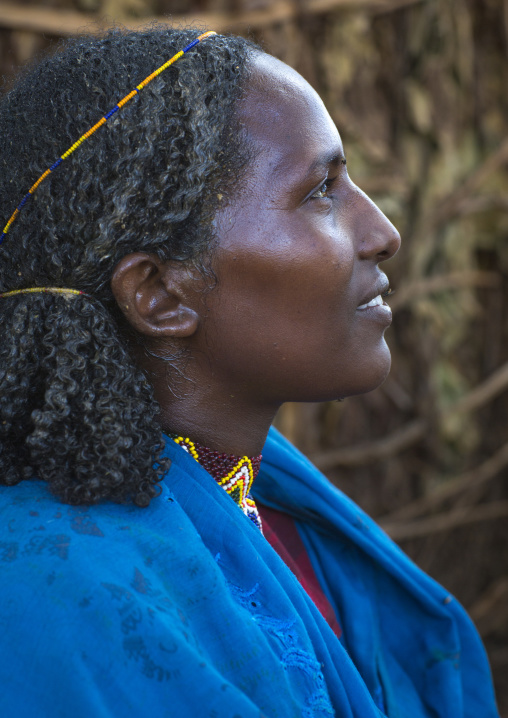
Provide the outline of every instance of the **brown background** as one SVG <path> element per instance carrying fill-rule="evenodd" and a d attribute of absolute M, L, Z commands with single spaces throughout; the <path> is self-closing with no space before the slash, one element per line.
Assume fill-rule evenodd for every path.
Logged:
<path fill-rule="evenodd" d="M 156 17 L 186 24 L 195 20 L 207 28 L 250 35 L 272 53 L 299 70 L 322 95 L 344 139 L 351 177 L 374 199 L 401 231 L 404 247 L 387 269 L 396 292 L 391 301 L 395 321 L 388 335 L 393 354 L 392 376 L 376 392 L 340 403 L 284 406 L 276 423 L 340 487 L 372 514 L 419 564 L 457 595 L 471 613 L 486 643 L 494 673 L 501 711 L 508 718 L 508 171 L 508 0 L 273 0 L 60 0 L 0 2 L 0 70 L 7 88 L 20 65 L 40 52 L 50 50 L 61 37 L 98 29 L 113 19 L 133 28 Z M 1 208 L 5 218 L 12 208 Z"/>

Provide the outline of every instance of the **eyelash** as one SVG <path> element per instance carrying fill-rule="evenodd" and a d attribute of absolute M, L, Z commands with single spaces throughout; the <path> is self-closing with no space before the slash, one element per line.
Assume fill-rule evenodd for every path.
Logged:
<path fill-rule="evenodd" d="M 324 196 L 316 196 L 321 192 L 328 192 L 333 186 L 335 182 L 336 178 L 327 178 L 322 184 L 310 197 L 310 199 L 329 199 L 329 197 L 326 193 Z"/>

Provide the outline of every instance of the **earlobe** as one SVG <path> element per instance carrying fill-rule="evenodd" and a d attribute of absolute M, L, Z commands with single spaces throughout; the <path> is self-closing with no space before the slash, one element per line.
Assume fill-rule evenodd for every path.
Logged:
<path fill-rule="evenodd" d="M 119 307 L 131 326 L 143 335 L 155 337 L 189 337 L 195 333 L 199 325 L 199 315 L 192 307 L 198 303 L 192 300 L 196 292 L 196 282 L 186 266 L 179 262 L 168 261 L 164 262 L 155 255 L 139 252 L 124 256 L 116 265 L 111 280 L 111 288 Z"/>

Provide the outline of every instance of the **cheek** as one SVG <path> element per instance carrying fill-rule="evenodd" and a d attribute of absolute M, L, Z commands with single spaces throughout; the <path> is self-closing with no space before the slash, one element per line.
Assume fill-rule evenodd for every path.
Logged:
<path fill-rule="evenodd" d="M 305 354 L 311 356 L 328 350 L 339 351 L 351 330 L 356 303 L 352 297 L 351 282 L 352 275 L 351 262 L 338 262 L 335 256 L 318 252 L 280 255 L 272 249 L 264 253 L 232 254 L 220 266 L 217 272 L 218 282 L 210 318 L 215 328 L 209 334 L 215 338 L 215 344 L 226 344 L 231 348 L 245 349 L 244 361 L 250 362 L 266 356 L 288 362 L 293 355 L 295 361 L 306 362 Z"/>
<path fill-rule="evenodd" d="M 216 371 L 247 381 L 254 379 L 284 385 L 294 384 L 291 394 L 303 383 L 312 384 L 323 379 L 319 374 L 345 371 L 351 349 L 357 299 L 354 287 L 355 256 L 350 235 L 336 226 L 332 216 L 312 214 L 312 223 L 307 215 L 272 210 L 260 211 L 247 222 L 236 222 L 223 238 L 215 256 L 214 269 L 217 279 L 217 287 L 212 293 L 207 333 L 207 344 Z"/>
<path fill-rule="evenodd" d="M 258 209 L 247 213 L 247 221 L 233 223 L 233 230 L 226 233 L 218 252 L 216 273 L 227 282 L 236 277 L 235 291 L 249 293 L 253 296 L 262 292 L 270 293 L 275 301 L 283 301 L 286 296 L 291 304 L 302 293 L 309 295 L 314 294 L 322 301 L 327 292 L 332 298 L 347 290 L 354 267 L 354 242 L 346 223 L 338 221 L 333 212 L 321 212 Z"/>
<path fill-rule="evenodd" d="M 281 265 L 274 260 L 262 263 L 236 255 L 229 264 L 223 263 L 216 290 L 211 293 L 206 328 L 206 354 L 215 377 L 220 379 L 229 392 L 238 396 L 244 393 L 260 401 L 321 401 L 371 390 L 384 379 L 389 367 L 389 354 L 380 330 L 373 331 L 368 323 L 357 321 L 356 309 L 355 275 L 349 264 L 331 263 L 318 267 L 317 260 L 301 274 L 292 262 Z"/>

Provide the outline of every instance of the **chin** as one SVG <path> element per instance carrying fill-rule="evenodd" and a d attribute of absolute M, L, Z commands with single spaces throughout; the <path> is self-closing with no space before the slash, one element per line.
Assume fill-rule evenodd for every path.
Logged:
<path fill-rule="evenodd" d="M 360 387 L 356 390 L 344 395 L 340 398 L 344 398 L 347 396 L 354 396 L 368 393 L 380 387 L 384 383 L 389 373 L 389 369 L 381 376 L 377 377 L 371 381 Z"/>
<path fill-rule="evenodd" d="M 365 359 L 359 361 L 350 382 L 344 382 L 342 390 L 334 399 L 340 398 L 341 399 L 351 396 L 368 393 L 378 388 L 386 379 L 390 371 L 391 363 L 391 355 L 388 347 L 385 342 L 382 349 L 376 356 L 375 360 L 366 361 Z"/>

